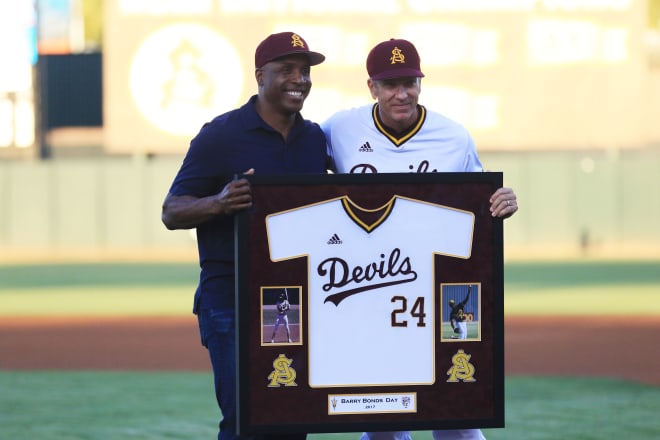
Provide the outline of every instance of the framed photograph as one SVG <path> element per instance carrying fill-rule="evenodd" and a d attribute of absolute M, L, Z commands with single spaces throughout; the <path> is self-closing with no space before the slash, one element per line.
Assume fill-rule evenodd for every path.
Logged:
<path fill-rule="evenodd" d="M 238 389 L 238 425 L 241 434 L 303 433 L 504 427 L 503 279 L 502 220 L 491 217 L 489 196 L 502 185 L 502 173 L 363 174 L 298 176 L 249 176 L 254 206 L 238 215 L 236 222 Z"/>
<path fill-rule="evenodd" d="M 264 286 L 261 290 L 261 295 L 262 301 L 261 305 L 262 317 L 262 344 L 266 345 L 277 344 L 294 344 L 298 345 L 302 344 L 302 335 L 300 327 L 300 316 L 301 300 L 300 296 L 301 286 Z"/>

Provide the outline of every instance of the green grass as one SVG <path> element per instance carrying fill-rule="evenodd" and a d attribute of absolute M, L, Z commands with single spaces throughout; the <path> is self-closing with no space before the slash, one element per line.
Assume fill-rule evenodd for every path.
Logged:
<path fill-rule="evenodd" d="M 505 265 L 505 314 L 510 315 L 632 315 L 660 316 L 660 261 L 606 261 L 604 262 L 536 263 L 511 263 Z"/>
<path fill-rule="evenodd" d="M 480 335 L 479 334 L 479 329 L 478 322 L 467 322 L 467 339 L 478 339 Z M 457 336 L 453 330 L 449 322 L 443 322 L 441 326 L 442 338 L 447 339 L 452 339 Z"/>
<path fill-rule="evenodd" d="M 660 261 L 587 261 L 555 262 L 517 262 L 505 264 L 504 271 L 506 281 L 520 287 L 527 287 L 532 288 L 540 286 L 560 288 L 570 286 L 601 285 L 624 285 L 628 284 L 649 285 L 656 285 L 660 283 Z"/>
<path fill-rule="evenodd" d="M 215 437 L 218 416 L 211 388 L 212 375 L 203 373 L 93 372 L 0 372 L 0 438 L 18 440 L 47 439 L 51 440 L 96 439 L 100 440 L 149 439 L 210 439 Z M 489 440 L 570 439 L 607 439 L 622 438 L 639 440 L 656 439 L 660 429 L 660 389 L 618 380 L 600 379 L 514 377 L 507 379 L 505 392 L 506 428 L 483 430 Z M 309 440 L 358 440 L 357 433 L 311 434 Z M 430 431 L 414 433 L 415 440 L 431 440 Z"/>
<path fill-rule="evenodd" d="M 100 264 L 12 265 L 0 266 L 0 316 L 70 316 L 82 315 L 86 316 L 177 315 L 189 315 L 192 307 L 192 300 L 200 270 L 195 263 L 185 264 L 156 264 L 146 263 L 124 264 Z"/>
<path fill-rule="evenodd" d="M 195 262 L 188 263 L 96 264 L 15 265 L 0 266 L 0 316 L 51 315 L 189 315 L 199 270 Z M 660 316 L 660 261 L 626 261 L 625 262 L 509 263 L 505 265 L 505 314 L 510 315 L 552 314 L 575 315 L 619 315 L 628 314 Z"/>
<path fill-rule="evenodd" d="M 66 372 L 0 372 L 0 439 L 29 440 L 37 438 L 53 440 L 194 439 L 215 438 L 218 415 L 212 389 L 211 375 L 206 373 Z M 189 315 L 198 272 L 196 264 L 80 264 L 0 266 L 0 316 L 44 315 Z M 508 377 L 506 385 L 506 429 L 483 430 L 489 440 L 568 439 L 601 439 L 620 438 L 642 440 L 660 438 L 660 388 L 617 380 L 589 378 Z M 574 262 L 570 263 L 510 263 L 505 266 L 505 314 L 640 314 L 660 316 L 660 262 Z M 308 440 L 358 440 L 358 433 L 311 434 Z M 414 440 L 431 440 L 430 431 L 414 433 Z M 631 368 L 658 368 L 652 365 L 637 365 L 630 359 Z"/>
<path fill-rule="evenodd" d="M 39 439 L 60 440 L 83 439 L 191 439 L 212 438 L 217 431 L 212 422 L 216 417 L 210 375 L 197 373 L 131 373 L 95 372 L 1 372 L 0 377 L 0 438 L 19 440 Z"/>
<path fill-rule="evenodd" d="M 492 430 L 486 434 L 489 440 L 508 439 L 606 439 L 622 438 L 639 440 L 657 438 L 660 433 L 660 421 L 657 416 L 660 409 L 660 388 L 611 379 L 514 377 L 507 379 L 505 395 L 506 419 L 506 430 Z"/>

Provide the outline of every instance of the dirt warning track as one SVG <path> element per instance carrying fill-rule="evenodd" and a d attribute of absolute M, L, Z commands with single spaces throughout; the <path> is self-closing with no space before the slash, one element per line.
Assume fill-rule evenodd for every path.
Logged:
<path fill-rule="evenodd" d="M 211 371 L 206 351 L 200 344 L 195 316 L 185 317 L 100 318 L 1 318 L 0 323 L 0 370 L 126 370 Z M 633 318 L 628 317 L 509 317 L 505 321 L 505 370 L 507 375 L 542 375 L 615 377 L 660 386 L 660 352 L 657 348 L 657 342 L 660 338 L 660 317 Z"/>

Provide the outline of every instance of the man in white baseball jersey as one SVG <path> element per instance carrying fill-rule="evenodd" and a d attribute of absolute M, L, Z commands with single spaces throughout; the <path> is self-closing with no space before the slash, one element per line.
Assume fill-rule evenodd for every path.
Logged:
<path fill-rule="evenodd" d="M 367 84 L 371 94 L 376 103 L 338 112 L 322 124 L 335 173 L 428 172 L 479 172 L 483 170 L 471 136 L 463 126 L 438 113 L 429 110 L 418 103 L 422 74 L 419 55 L 413 44 L 403 39 L 390 39 L 375 46 L 368 55 L 366 64 L 369 77 Z M 511 188 L 500 188 L 490 198 L 490 210 L 493 217 L 507 218 L 518 210 L 516 195 Z M 482 432 L 477 430 L 433 430 L 433 439 L 484 439 Z M 364 432 L 361 440 L 411 440 L 410 431 L 393 432 Z"/>

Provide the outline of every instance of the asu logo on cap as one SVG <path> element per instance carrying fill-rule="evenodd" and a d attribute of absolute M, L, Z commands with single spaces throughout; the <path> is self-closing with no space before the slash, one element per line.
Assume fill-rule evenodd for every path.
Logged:
<path fill-rule="evenodd" d="M 415 47 L 411 42 L 401 39 L 392 39 L 380 43 L 373 48 L 368 55 L 366 65 L 369 76 L 372 80 L 381 80 L 405 77 L 425 77 L 420 68 L 420 57 Z"/>
<path fill-rule="evenodd" d="M 397 62 L 401 63 L 405 63 L 405 57 L 402 51 L 397 47 L 395 47 L 392 51 L 391 64 L 396 64 Z"/>
<path fill-rule="evenodd" d="M 305 48 L 305 44 L 304 40 L 296 34 L 295 33 L 291 35 L 291 43 L 292 47 L 298 47 Z"/>
<path fill-rule="evenodd" d="M 255 66 L 257 69 L 262 67 L 267 63 L 286 56 L 298 54 L 302 54 L 307 56 L 311 66 L 319 64 L 325 60 L 325 56 L 316 52 L 310 51 L 307 44 L 303 38 L 297 34 L 292 32 L 282 32 L 280 33 L 272 34 L 262 41 L 257 48 L 255 52 Z"/>

